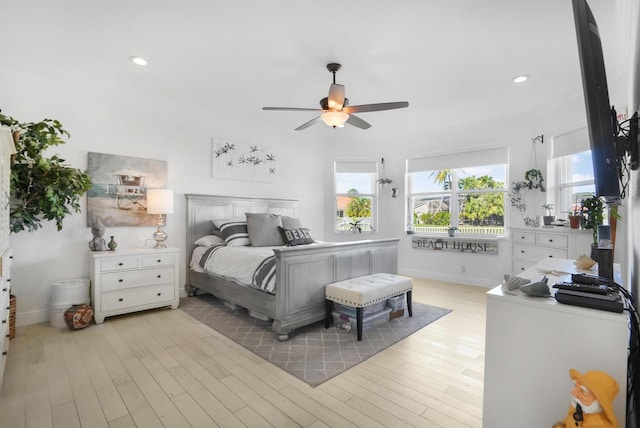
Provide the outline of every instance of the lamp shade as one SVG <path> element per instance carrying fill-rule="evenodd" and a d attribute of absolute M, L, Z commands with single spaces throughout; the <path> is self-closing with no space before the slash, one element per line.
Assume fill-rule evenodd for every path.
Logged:
<path fill-rule="evenodd" d="M 349 117 L 349 114 L 343 111 L 326 111 L 321 114 L 322 120 L 328 125 L 334 127 L 342 127 Z"/>
<path fill-rule="evenodd" d="M 173 195 L 173 191 L 168 189 L 147 189 L 147 212 L 150 214 L 169 214 L 173 213 L 174 207 L 173 201 L 174 201 Z"/>

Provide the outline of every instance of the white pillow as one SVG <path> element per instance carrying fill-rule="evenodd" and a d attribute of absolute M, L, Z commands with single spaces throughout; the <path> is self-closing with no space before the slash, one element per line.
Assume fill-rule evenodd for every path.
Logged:
<path fill-rule="evenodd" d="M 197 246 L 203 246 L 207 247 L 215 245 L 225 245 L 225 240 L 222 238 L 218 236 L 214 235 L 206 235 L 196 240 L 194 244 Z"/>

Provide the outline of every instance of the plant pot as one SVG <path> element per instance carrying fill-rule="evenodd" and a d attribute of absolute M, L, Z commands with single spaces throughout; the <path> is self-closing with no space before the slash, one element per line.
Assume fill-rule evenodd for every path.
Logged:
<path fill-rule="evenodd" d="M 569 220 L 570 226 L 572 229 L 577 229 L 580 227 L 581 217 L 582 216 L 569 216 Z"/>
<path fill-rule="evenodd" d="M 555 216 L 543 216 L 543 222 L 545 226 L 547 226 L 551 225 L 552 222 L 555 221 Z"/>

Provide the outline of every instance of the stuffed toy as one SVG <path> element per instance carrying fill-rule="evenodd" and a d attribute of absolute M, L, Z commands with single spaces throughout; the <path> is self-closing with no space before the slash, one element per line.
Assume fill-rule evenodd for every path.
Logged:
<path fill-rule="evenodd" d="M 618 428 L 618 422 L 612 408 L 613 401 L 619 390 L 618 382 L 603 371 L 589 371 L 582 375 L 576 370 L 570 369 L 570 377 L 575 387 L 571 390 L 571 404 L 564 420 L 554 424 L 552 428 L 569 428 L 573 427 L 596 428 Z"/>

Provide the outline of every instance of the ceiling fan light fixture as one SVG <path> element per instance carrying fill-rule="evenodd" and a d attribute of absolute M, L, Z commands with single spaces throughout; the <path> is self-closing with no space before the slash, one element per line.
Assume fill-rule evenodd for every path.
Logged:
<path fill-rule="evenodd" d="M 329 126 L 334 127 L 343 127 L 345 122 L 348 120 L 349 116 L 350 115 L 343 111 L 324 111 L 321 115 L 322 120 Z"/>

